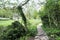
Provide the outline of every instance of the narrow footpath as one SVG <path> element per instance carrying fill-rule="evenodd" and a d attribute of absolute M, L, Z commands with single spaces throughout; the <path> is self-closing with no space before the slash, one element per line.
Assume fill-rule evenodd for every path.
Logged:
<path fill-rule="evenodd" d="M 42 28 L 42 24 L 39 24 L 37 27 L 37 32 L 38 32 L 34 39 L 35 40 L 49 40 L 48 36 L 46 34 Z"/>

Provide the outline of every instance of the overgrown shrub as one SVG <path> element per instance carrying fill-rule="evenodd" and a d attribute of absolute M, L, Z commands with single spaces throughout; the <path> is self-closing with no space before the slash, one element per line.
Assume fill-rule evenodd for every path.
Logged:
<path fill-rule="evenodd" d="M 33 23 L 28 23 L 28 34 L 26 35 L 30 36 L 34 36 L 32 37 L 36 36 L 37 32 L 37 28 L 36 25 L 31 24 Z"/>
<path fill-rule="evenodd" d="M 46 0 L 46 3 L 43 10 L 40 12 L 40 16 L 44 25 L 46 25 L 46 27 L 51 27 L 60 28 L 60 0 Z"/>
<path fill-rule="evenodd" d="M 21 24 L 19 23 L 21 22 L 16 21 L 11 24 L 12 25 L 7 26 L 7 29 L 5 30 L 4 31 L 2 35 L 1 34 L 1 39 L 4 40 L 14 40 L 20 38 L 22 36 L 26 35 L 26 31 L 24 26 Z"/>

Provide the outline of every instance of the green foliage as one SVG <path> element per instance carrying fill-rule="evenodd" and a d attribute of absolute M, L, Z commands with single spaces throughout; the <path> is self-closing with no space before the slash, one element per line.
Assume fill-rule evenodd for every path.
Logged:
<path fill-rule="evenodd" d="M 32 18 L 37 19 L 35 18 L 39 18 L 39 16 L 37 10 L 34 10 L 32 13 Z"/>
<path fill-rule="evenodd" d="M 47 2 L 44 7 L 44 10 L 40 12 L 40 16 L 44 25 L 46 25 L 50 27 L 54 26 L 55 27 L 59 28 L 60 24 L 59 19 L 60 21 L 60 9 L 59 0 L 47 0 Z"/>
<path fill-rule="evenodd" d="M 31 36 L 36 36 L 37 32 L 37 30 L 36 26 L 29 23 L 30 26 L 28 26 L 28 34 L 26 35 Z"/>
<path fill-rule="evenodd" d="M 60 29 L 55 28 L 51 27 L 51 28 L 43 26 L 43 28 L 51 40 L 51 38 L 52 38 L 56 40 L 59 40 L 60 38 Z"/>
<path fill-rule="evenodd" d="M 36 36 L 37 32 L 37 25 L 41 23 L 41 19 L 28 19 L 30 20 L 26 22 L 29 22 L 27 23 L 28 27 L 28 35 L 30 36 L 34 36 L 32 37 Z"/>
<path fill-rule="evenodd" d="M 19 14 L 18 13 L 18 10 L 15 8 L 10 9 L 12 8 L 2 8 L 4 9 L 0 9 L 0 17 L 8 18 L 12 18 L 15 13 Z"/>
<path fill-rule="evenodd" d="M 29 38 L 29 36 L 35 36 L 37 32 L 36 25 L 38 24 L 37 20 L 33 20 L 31 19 L 28 24 L 28 31 L 26 32 L 26 31 L 24 31 L 25 30 L 25 27 L 17 21 L 14 22 L 12 23 L 11 21 L 9 22 L 9 21 L 5 21 L 5 23 L 7 22 L 7 23 L 10 23 L 11 22 L 12 24 L 9 24 L 7 27 L 3 27 L 5 25 L 3 24 L 3 26 L 1 26 L 2 28 L 0 29 L 0 32 L 1 34 L 0 34 L 0 38 L 1 40 L 7 40 L 8 39 L 8 40 L 12 40 L 13 37 L 13 40 L 14 40 L 14 38 L 17 38 L 17 36 L 16 35 L 20 35 L 18 36 L 19 37 L 18 39 L 16 39 L 17 40 L 20 39 L 20 37 L 22 37 L 21 40 L 24 40 L 25 38 L 27 39 L 27 38 Z M 26 37 L 24 37 L 25 35 Z M 36 24 L 35 21 L 36 21 Z M 32 22 L 34 22 L 32 23 Z M 34 25 L 33 24 L 34 23 Z M 19 37 L 19 36 L 21 36 Z M 4 23 L 4 22 L 3 22 Z M 3 31 L 3 32 L 2 32 Z"/>
<path fill-rule="evenodd" d="M 12 17 L 12 11 L 8 9 L 0 9 L 0 17 Z"/>
<path fill-rule="evenodd" d="M 37 32 L 37 29 L 33 27 L 29 29 L 29 31 L 28 35 L 31 36 L 36 36 Z"/>
<path fill-rule="evenodd" d="M 7 29 L 5 30 L 4 31 L 2 35 L 1 34 L 1 39 L 4 40 L 14 40 L 20 38 L 22 36 L 26 35 L 26 31 L 24 26 L 17 21 L 16 21 L 12 23 L 12 25 L 7 26 Z"/>
<path fill-rule="evenodd" d="M 39 12 L 40 14 L 41 19 L 43 24 L 43 28 L 46 32 L 49 37 L 55 39 L 55 40 L 59 40 L 60 36 L 60 28 L 59 30 L 60 26 L 60 2 L 59 4 L 60 0 L 46 0 L 46 4 L 44 6 L 44 10 L 43 10 Z"/>

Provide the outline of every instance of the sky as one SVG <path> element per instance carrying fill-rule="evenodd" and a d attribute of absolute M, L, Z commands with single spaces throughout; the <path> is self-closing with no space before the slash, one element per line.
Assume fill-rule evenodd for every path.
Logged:
<path fill-rule="evenodd" d="M 46 1 L 44 0 L 34 0 L 34 3 L 33 1 L 29 1 L 28 7 L 32 6 L 33 4 L 33 9 L 34 7 L 37 11 L 41 10 L 41 7 L 44 6 L 40 4 Z"/>
<path fill-rule="evenodd" d="M 45 2 L 45 0 L 31 0 L 26 4 L 28 5 L 26 5 L 22 8 L 31 7 L 33 4 L 33 8 L 35 8 L 38 12 L 41 8 L 43 6 L 39 4 L 42 2 Z M 19 4 L 23 2 L 24 4 L 24 1 L 27 1 L 25 0 L 18 0 L 18 2 L 15 0 L 10 0 L 10 3 L 15 3 Z M 11 5 L 6 5 L 6 7 L 9 6 L 10 7 L 14 7 Z M 8 0 L 4 0 L 6 1 Z M 33 3 L 33 1 L 34 1 L 34 2 Z"/>
<path fill-rule="evenodd" d="M 45 2 L 45 0 L 40 0 L 36 1 L 38 0 L 34 0 L 36 5 L 37 6 L 35 6 L 38 11 L 41 9 L 42 5 L 40 4 L 41 5 L 37 4 L 40 3 Z"/>
<path fill-rule="evenodd" d="M 46 1 L 44 0 L 31 0 L 24 6 L 23 7 L 24 11 L 27 12 L 29 10 L 27 9 L 31 10 L 31 11 L 35 9 L 39 12 L 39 9 L 40 11 L 42 6 L 41 3 Z M 10 0 L 11 3 L 20 3 L 18 4 L 23 3 L 27 0 L 18 0 L 18 2 L 15 0 Z M 33 9 L 30 9 L 28 8 L 32 7 L 33 4 Z M 12 5 L 11 7 L 13 7 Z M 34 2 L 33 3 L 33 1 L 34 1 Z"/>

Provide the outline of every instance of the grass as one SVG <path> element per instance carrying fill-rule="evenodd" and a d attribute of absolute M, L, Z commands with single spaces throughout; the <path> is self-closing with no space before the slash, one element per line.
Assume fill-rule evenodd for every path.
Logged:
<path fill-rule="evenodd" d="M 6 26 L 10 25 L 13 21 L 14 20 L 1 20 L 0 22 L 0 26 Z"/>
<path fill-rule="evenodd" d="M 15 21 L 12 20 L 0 20 L 0 26 L 7 26 L 11 24 L 11 23 Z M 42 22 L 41 21 L 40 19 L 29 19 L 29 22 L 33 25 L 37 25 Z M 20 23 L 22 21 L 21 19 Z"/>

